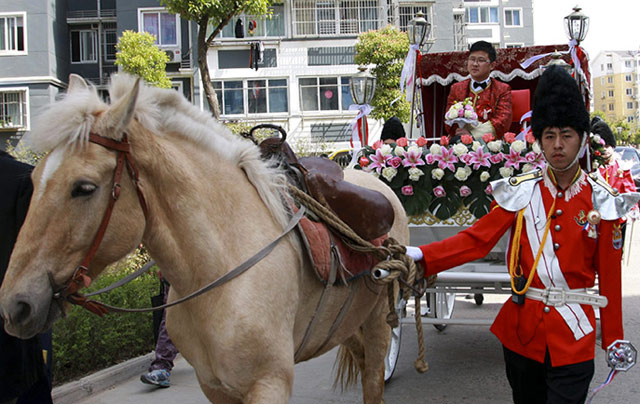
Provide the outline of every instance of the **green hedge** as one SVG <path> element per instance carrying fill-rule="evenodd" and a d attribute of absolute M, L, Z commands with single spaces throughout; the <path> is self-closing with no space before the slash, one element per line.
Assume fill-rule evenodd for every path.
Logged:
<path fill-rule="evenodd" d="M 152 313 L 110 313 L 101 318 L 94 314 L 77 306 L 68 307 L 67 317 L 57 321 L 53 328 L 53 374 L 54 384 L 58 385 L 82 377 L 126 360 L 148 353 L 154 349 L 154 341 L 152 325 Z M 155 269 L 128 283 L 105 294 L 97 295 L 95 299 L 111 305 L 130 308 L 150 307 L 150 297 L 159 293 L 159 281 Z M 82 292 L 88 293 L 105 287 L 139 268 L 149 257 L 143 250 L 139 250 L 119 263 L 109 268 L 89 287 Z"/>

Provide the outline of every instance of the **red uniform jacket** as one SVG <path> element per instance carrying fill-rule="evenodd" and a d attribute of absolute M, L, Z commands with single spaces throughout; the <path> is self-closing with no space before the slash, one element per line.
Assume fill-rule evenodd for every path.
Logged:
<path fill-rule="evenodd" d="M 584 228 L 586 213 L 593 209 L 592 190 L 590 183 L 583 183 L 579 192 L 567 202 L 564 198 L 556 198 L 555 215 L 551 216 L 550 236 L 553 242 L 559 245 L 555 253 L 567 284 L 572 289 L 593 287 L 598 273 L 600 294 L 608 298 L 608 305 L 601 310 L 602 345 L 604 349 L 617 339 L 623 339 L 621 300 L 621 245 L 613 243 L 620 240 L 619 221 L 601 221 L 597 228 L 597 239 L 590 238 Z M 577 341 L 572 331 L 556 310 L 544 311 L 544 302 L 527 299 L 523 305 L 514 304 L 509 296 L 490 329 L 507 348 L 524 356 L 542 363 L 548 349 L 553 366 L 561 366 L 586 361 L 594 358 L 595 334 L 595 319 L 593 307 L 589 305 L 581 305 L 594 330 Z M 496 204 L 490 213 L 481 218 L 471 227 L 450 238 L 420 247 L 424 255 L 423 264 L 428 276 L 485 256 L 505 232 L 515 228 L 516 213 L 505 210 Z M 525 276 L 529 275 L 537 251 L 532 252 L 524 225 L 520 243 L 521 263 Z M 553 201 L 553 197 L 543 180 L 534 185 L 540 188 L 545 210 L 549 211 Z M 541 259 L 531 287 L 546 288 L 537 275 L 547 264 Z"/>
<path fill-rule="evenodd" d="M 601 166 L 599 168 L 600 173 L 610 185 L 621 193 L 632 192 L 636 192 L 636 189 L 634 181 L 629 170 L 623 170 L 620 166 L 617 160 L 613 159 L 613 161 L 609 164 Z"/>
<path fill-rule="evenodd" d="M 456 102 L 464 101 L 467 98 L 471 98 L 480 122 L 490 121 L 495 130 L 497 139 L 502 138 L 505 132 L 507 132 L 512 122 L 512 108 L 511 87 L 507 84 L 491 78 L 488 85 L 485 89 L 481 89 L 477 92 L 471 88 L 471 79 L 469 79 L 453 84 L 448 97 L 446 111 Z M 456 125 L 454 125 L 447 130 L 452 137 L 455 132 Z"/>

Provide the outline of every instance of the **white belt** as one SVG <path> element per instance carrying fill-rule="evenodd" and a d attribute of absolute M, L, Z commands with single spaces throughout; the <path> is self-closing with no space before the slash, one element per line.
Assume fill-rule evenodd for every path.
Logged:
<path fill-rule="evenodd" d="M 544 289 L 529 287 L 526 293 L 526 297 L 533 300 L 541 301 L 546 305 L 557 307 L 573 303 L 582 304 L 586 304 L 603 308 L 607 306 L 608 302 L 606 296 L 599 296 L 601 295 L 587 293 L 586 288 L 579 289 L 565 290 L 561 288 L 551 287 Z"/>

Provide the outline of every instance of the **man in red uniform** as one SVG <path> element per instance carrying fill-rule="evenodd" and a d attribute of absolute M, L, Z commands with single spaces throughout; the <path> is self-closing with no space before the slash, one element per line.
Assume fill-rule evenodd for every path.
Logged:
<path fill-rule="evenodd" d="M 600 175 L 583 173 L 578 164 L 578 157 L 586 142 L 590 126 L 588 114 L 576 83 L 562 68 L 550 67 L 542 76 L 536 90 L 532 121 L 533 133 L 545 156 L 547 168 L 492 182 L 494 200 L 493 209 L 469 228 L 448 239 L 419 247 L 408 247 L 407 253 L 424 266 L 427 276 L 485 256 L 506 231 L 510 232 L 507 264 L 512 280 L 512 297 L 506 301 L 490 329 L 503 344 L 507 377 L 512 388 L 514 403 L 584 403 L 594 371 L 595 320 L 594 307 L 601 307 L 602 348 L 606 349 L 612 342 L 623 338 L 621 299 L 621 248 L 620 217 L 640 199 L 640 193 L 620 194 L 611 188 Z M 596 275 L 599 279 L 599 296 L 585 290 L 594 286 Z"/>
<path fill-rule="evenodd" d="M 499 139 L 507 132 L 512 122 L 512 108 L 511 89 L 509 85 L 489 77 L 490 73 L 495 66 L 496 52 L 492 45 L 485 41 L 478 41 L 471 46 L 469 56 L 467 60 L 467 67 L 471 78 L 452 85 L 447 101 L 447 112 L 454 103 L 463 101 L 467 98 L 471 98 L 475 110 L 478 116 L 478 120 L 481 124 L 480 135 L 490 132 Z M 447 130 L 451 136 L 469 135 L 471 126 L 460 127 L 455 123 Z"/>

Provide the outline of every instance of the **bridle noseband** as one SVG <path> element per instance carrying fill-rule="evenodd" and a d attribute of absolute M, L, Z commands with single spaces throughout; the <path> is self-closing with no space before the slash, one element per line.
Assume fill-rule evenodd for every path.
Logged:
<path fill-rule="evenodd" d="M 88 141 L 117 152 L 117 162 L 114 172 L 111 196 L 101 222 L 90 247 L 81 263 L 75 270 L 67 286 L 56 287 L 51 272 L 47 272 L 53 291 L 53 299 L 60 307 L 64 316 L 64 299 L 73 304 L 79 305 L 98 315 L 104 315 L 108 310 L 97 302 L 89 300 L 77 292 L 83 287 L 89 286 L 91 280 L 87 273 L 91 263 L 102 241 L 109 223 L 114 206 L 120 195 L 121 189 L 121 178 L 125 166 L 135 187 L 140 204 L 146 220 L 148 217 L 148 210 L 147 203 L 139 183 L 139 172 L 131 155 L 128 137 L 125 133 L 120 141 L 105 137 L 91 132 Z"/>

